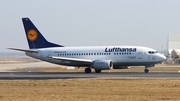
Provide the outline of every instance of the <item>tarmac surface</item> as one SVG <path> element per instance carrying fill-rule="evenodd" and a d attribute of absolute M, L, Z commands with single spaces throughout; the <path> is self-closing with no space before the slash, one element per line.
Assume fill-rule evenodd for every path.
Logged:
<path fill-rule="evenodd" d="M 41 80 L 58 79 L 83 79 L 94 78 L 113 79 L 180 79 L 180 75 L 179 73 L 171 72 L 154 72 L 150 73 L 132 72 L 113 72 L 107 73 L 109 72 L 103 73 L 92 73 L 74 72 L 0 72 L 0 80 Z"/>
<path fill-rule="evenodd" d="M 88 73 L 84 73 L 84 71 L 80 72 L 75 72 L 77 71 L 71 72 L 72 71 L 62 72 L 35 72 L 32 70 L 43 67 L 47 68 L 52 67 L 58 68 L 61 66 L 45 62 L 31 62 L 29 63 L 6 63 L 0 64 L 0 80 L 39 80 L 58 79 L 94 79 L 98 78 L 105 79 L 180 79 L 180 73 L 176 72 L 161 72 L 155 71 L 157 72 L 151 72 L 151 69 L 149 73 L 144 73 L 142 68 L 142 72 L 110 72 L 94 73 L 96 72 Z M 171 66 L 165 66 L 168 67 L 179 68 L 180 66 L 178 65 L 176 65 Z M 163 66 L 162 67 L 163 69 Z"/>

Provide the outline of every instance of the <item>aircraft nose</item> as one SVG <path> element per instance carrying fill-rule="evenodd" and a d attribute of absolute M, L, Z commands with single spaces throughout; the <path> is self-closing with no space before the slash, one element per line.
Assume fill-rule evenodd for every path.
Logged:
<path fill-rule="evenodd" d="M 160 61 L 163 61 L 167 59 L 166 56 L 165 56 L 162 54 L 159 55 Z"/>

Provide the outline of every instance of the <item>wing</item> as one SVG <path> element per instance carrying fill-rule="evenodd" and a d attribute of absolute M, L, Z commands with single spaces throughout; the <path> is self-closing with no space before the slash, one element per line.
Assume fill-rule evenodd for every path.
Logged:
<path fill-rule="evenodd" d="M 36 50 L 28 49 L 30 50 L 25 49 L 13 48 L 8 48 L 8 49 L 20 51 L 29 52 L 33 52 L 38 53 L 38 51 Z"/>
<path fill-rule="evenodd" d="M 61 57 L 49 56 L 55 60 L 59 60 L 66 61 L 75 62 L 88 63 L 92 63 L 93 61 L 94 60 L 87 59 L 83 59 L 71 58 Z"/>

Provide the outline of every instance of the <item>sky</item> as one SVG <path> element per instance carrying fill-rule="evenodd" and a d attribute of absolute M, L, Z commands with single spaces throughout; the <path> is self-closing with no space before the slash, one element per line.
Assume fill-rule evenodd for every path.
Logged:
<path fill-rule="evenodd" d="M 48 41 L 66 46 L 94 46 L 125 45 L 146 46 L 158 50 L 165 49 L 167 45 L 168 34 L 173 33 L 180 33 L 180 0 L 0 0 L 0 36 L 0 52 L 11 52 L 13 51 L 6 48 L 10 47 L 23 48 L 28 49 L 27 41 L 25 37 L 25 33 L 21 19 L 24 17 L 29 17 L 31 20 Z"/>

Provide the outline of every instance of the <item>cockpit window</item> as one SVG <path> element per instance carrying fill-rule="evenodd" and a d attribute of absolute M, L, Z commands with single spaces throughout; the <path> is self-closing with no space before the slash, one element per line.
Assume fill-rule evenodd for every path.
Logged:
<path fill-rule="evenodd" d="M 149 54 L 153 54 L 158 53 L 157 51 L 148 51 Z"/>

